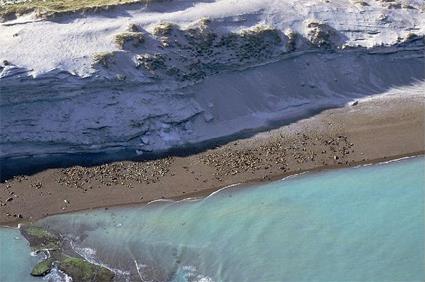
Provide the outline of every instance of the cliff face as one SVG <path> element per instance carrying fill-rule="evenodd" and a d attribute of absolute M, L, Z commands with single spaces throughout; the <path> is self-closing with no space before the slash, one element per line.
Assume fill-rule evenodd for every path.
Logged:
<path fill-rule="evenodd" d="M 74 14 L 43 20 L 28 16 L 0 24 L 0 72 L 1 158 L 59 153 L 104 152 L 125 149 L 140 154 L 159 151 L 228 136 L 246 130 L 257 130 L 310 115 L 325 108 L 340 106 L 356 98 L 385 93 L 392 88 L 413 85 L 412 91 L 422 91 L 424 78 L 424 39 L 425 28 L 423 1 L 385 2 L 376 1 L 356 2 L 342 0 L 329 3 L 318 1 L 242 1 L 236 4 L 232 1 L 193 1 L 192 5 L 187 5 L 187 1 L 172 1 L 128 10 L 121 8 L 85 15 Z"/>

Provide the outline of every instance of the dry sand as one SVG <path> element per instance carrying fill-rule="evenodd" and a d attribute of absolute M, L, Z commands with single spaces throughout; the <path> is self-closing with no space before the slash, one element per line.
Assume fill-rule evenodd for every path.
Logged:
<path fill-rule="evenodd" d="M 425 96 L 421 95 L 402 97 L 398 95 L 391 95 L 361 101 L 356 105 L 350 105 L 343 108 L 328 110 L 308 119 L 245 139 L 232 142 L 214 149 L 186 157 L 175 157 L 145 162 L 118 162 L 90 168 L 75 167 L 64 169 L 50 169 L 31 176 L 20 176 L 0 184 L 0 224 L 13 226 L 20 222 L 36 220 L 47 215 L 108 206 L 142 203 L 162 198 L 173 199 L 203 196 L 233 183 L 249 183 L 276 179 L 303 171 L 350 166 L 387 160 L 407 156 L 423 154 L 425 150 Z"/>

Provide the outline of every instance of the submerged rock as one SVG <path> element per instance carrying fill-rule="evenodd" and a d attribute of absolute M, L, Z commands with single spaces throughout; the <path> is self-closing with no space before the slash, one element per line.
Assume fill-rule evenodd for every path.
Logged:
<path fill-rule="evenodd" d="M 37 251 L 44 250 L 57 250 L 61 247 L 61 243 L 58 236 L 55 235 L 46 230 L 41 227 L 29 225 L 23 225 L 20 230 L 23 236 L 29 241 L 31 248 Z"/>

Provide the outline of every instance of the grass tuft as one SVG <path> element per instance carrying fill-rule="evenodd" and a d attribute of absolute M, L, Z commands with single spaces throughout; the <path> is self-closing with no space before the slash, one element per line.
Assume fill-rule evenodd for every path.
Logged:
<path fill-rule="evenodd" d="M 155 27 L 153 33 L 154 35 L 159 36 L 169 36 L 173 30 L 174 29 L 178 29 L 178 26 L 174 24 L 165 22 L 163 22 L 156 26 Z"/>
<path fill-rule="evenodd" d="M 114 56 L 114 53 L 112 52 L 102 52 L 95 54 L 93 58 L 93 63 L 94 65 L 99 64 L 106 68 L 112 63 L 112 60 Z"/>
<path fill-rule="evenodd" d="M 137 47 L 144 42 L 144 37 L 143 33 L 139 32 L 128 31 L 130 32 L 125 32 L 118 34 L 115 38 L 115 42 L 120 49 L 124 49 L 126 43 L 132 43 L 133 47 Z"/>

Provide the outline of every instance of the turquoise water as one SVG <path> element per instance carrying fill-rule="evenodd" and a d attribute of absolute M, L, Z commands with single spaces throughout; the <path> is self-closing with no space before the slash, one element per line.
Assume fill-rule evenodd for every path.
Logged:
<path fill-rule="evenodd" d="M 201 200 L 177 202 L 159 202 L 143 207 L 120 208 L 55 216 L 44 219 L 40 223 L 65 235 L 71 240 L 76 250 L 91 260 L 121 271 L 118 276 L 118 280 L 145 281 L 352 281 L 425 281 L 424 237 L 424 221 L 425 159 L 421 157 L 385 164 L 307 174 L 268 184 L 242 189 L 227 189 Z M 8 251 L 27 256 L 25 249 L 18 249 Z"/>
<path fill-rule="evenodd" d="M 33 266 L 37 263 L 38 259 L 37 257 L 31 256 L 31 250 L 28 243 L 20 234 L 18 229 L 0 228 L 0 282 L 7 282 L 11 281 L 15 282 L 22 281 L 22 282 L 29 281 L 39 281 L 39 279 L 33 278 L 29 274 Z"/>

